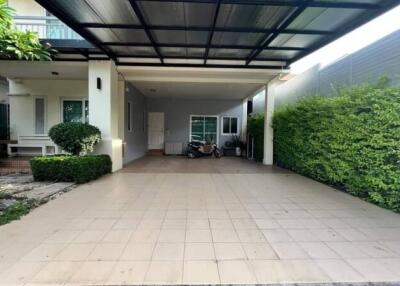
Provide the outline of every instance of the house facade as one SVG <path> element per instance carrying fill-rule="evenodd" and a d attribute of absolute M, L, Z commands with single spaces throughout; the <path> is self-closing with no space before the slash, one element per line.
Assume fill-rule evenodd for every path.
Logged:
<path fill-rule="evenodd" d="M 0 75 L 8 78 L 9 85 L 10 123 L 11 138 L 20 141 L 19 154 L 31 154 L 39 151 L 28 144 L 20 144 L 24 139 L 46 136 L 50 128 L 59 122 L 85 122 L 98 126 L 102 133 L 102 141 L 96 149 L 97 153 L 110 154 L 115 172 L 123 165 L 144 155 L 150 150 L 168 150 L 172 154 L 182 154 L 188 141 L 195 139 L 215 141 L 221 148 L 234 135 L 246 140 L 246 132 L 248 99 L 259 93 L 264 93 L 265 133 L 264 164 L 272 164 L 273 138 L 271 122 L 275 98 L 267 91 L 279 83 L 280 76 L 286 73 L 290 64 L 359 24 L 355 19 L 366 21 L 395 6 L 395 1 L 375 1 L 381 3 L 337 2 L 306 4 L 295 3 L 290 4 L 285 1 L 237 3 L 233 1 L 126 1 L 94 3 L 88 0 L 79 2 L 58 0 L 54 1 L 10 0 L 9 5 L 16 9 L 15 23 L 18 29 L 36 31 L 44 42 L 52 44 L 59 52 L 53 62 L 34 62 L 0 61 Z"/>

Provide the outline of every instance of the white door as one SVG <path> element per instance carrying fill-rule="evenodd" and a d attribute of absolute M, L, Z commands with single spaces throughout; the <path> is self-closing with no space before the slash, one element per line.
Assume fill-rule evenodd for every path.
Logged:
<path fill-rule="evenodd" d="M 148 115 L 148 149 L 164 149 L 164 113 L 162 112 L 149 112 Z"/>

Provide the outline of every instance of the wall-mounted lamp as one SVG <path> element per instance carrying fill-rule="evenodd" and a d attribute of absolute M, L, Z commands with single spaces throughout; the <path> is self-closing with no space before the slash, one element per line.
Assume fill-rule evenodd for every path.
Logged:
<path fill-rule="evenodd" d="M 101 90 L 101 78 L 99 77 L 97 77 L 97 80 L 96 85 L 98 90 Z"/>

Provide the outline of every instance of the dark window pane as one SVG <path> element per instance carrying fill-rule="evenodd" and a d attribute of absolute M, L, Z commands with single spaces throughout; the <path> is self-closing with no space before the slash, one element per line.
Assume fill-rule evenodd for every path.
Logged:
<path fill-rule="evenodd" d="M 85 123 L 89 123 L 89 101 L 87 100 L 85 100 Z"/>
<path fill-rule="evenodd" d="M 238 119 L 236 118 L 231 118 L 231 133 L 233 134 L 237 134 L 238 132 Z"/>
<path fill-rule="evenodd" d="M 127 107 L 127 117 L 128 125 L 127 123 L 128 127 L 128 131 L 131 131 L 131 104 L 132 103 L 128 102 Z"/>
<path fill-rule="evenodd" d="M 82 122 L 82 101 L 63 101 L 63 116 L 64 122 Z"/>
<path fill-rule="evenodd" d="M 230 133 L 230 127 L 229 129 L 230 123 L 229 124 L 230 118 L 224 117 L 223 120 L 223 133 L 227 134 Z"/>

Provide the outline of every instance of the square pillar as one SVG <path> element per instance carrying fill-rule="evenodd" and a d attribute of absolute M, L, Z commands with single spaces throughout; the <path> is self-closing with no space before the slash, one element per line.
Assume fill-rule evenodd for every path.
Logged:
<path fill-rule="evenodd" d="M 94 60 L 89 62 L 88 76 L 89 110 L 89 123 L 99 128 L 101 132 L 102 139 L 95 149 L 95 154 L 106 154 L 110 156 L 112 160 L 112 172 L 116 171 L 122 168 L 122 140 L 119 136 L 119 113 L 118 84 L 118 75 L 114 61 L 98 61 Z"/>
<path fill-rule="evenodd" d="M 264 123 L 264 153 L 263 164 L 266 165 L 273 165 L 273 134 L 272 121 L 274 109 L 274 96 L 273 92 L 269 92 L 269 90 L 267 86 L 265 88 L 265 100 Z"/>

